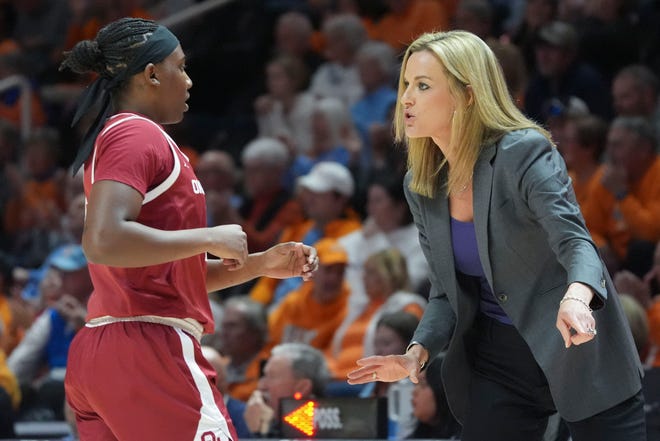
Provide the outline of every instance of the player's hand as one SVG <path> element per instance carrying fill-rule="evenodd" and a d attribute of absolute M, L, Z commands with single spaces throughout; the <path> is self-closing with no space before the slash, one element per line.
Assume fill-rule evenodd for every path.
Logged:
<path fill-rule="evenodd" d="M 266 276 L 279 279 L 293 277 L 301 277 L 305 280 L 311 279 L 318 266 L 318 258 L 315 248 L 298 242 L 284 242 L 276 245 L 265 251 L 264 261 L 266 266 L 264 270 Z"/>
<path fill-rule="evenodd" d="M 209 228 L 212 244 L 208 252 L 223 259 L 223 265 L 227 266 L 229 270 L 233 270 L 241 268 L 244 264 L 247 258 L 248 253 L 247 242 L 247 236 L 240 225 L 234 224 L 229 224 Z"/>

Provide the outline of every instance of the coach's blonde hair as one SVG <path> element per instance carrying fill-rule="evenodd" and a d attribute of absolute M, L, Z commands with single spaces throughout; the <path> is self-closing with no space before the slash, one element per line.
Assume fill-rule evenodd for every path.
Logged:
<path fill-rule="evenodd" d="M 404 110 L 400 100 L 405 91 L 404 80 L 405 67 L 411 54 L 425 50 L 434 54 L 442 65 L 448 77 L 450 92 L 457 104 L 451 124 L 451 135 L 449 148 L 456 153 L 455 161 L 448 173 L 446 193 L 458 192 L 471 181 L 474 167 L 482 148 L 497 140 L 508 131 L 529 128 L 537 129 L 550 140 L 550 133 L 523 115 L 513 102 L 506 85 L 500 64 L 490 48 L 478 37 L 464 30 L 423 34 L 408 47 L 403 60 L 398 87 L 398 103 L 395 113 L 395 136 L 397 141 L 406 143 L 408 150 L 408 168 L 412 173 L 411 190 L 427 197 L 435 197 L 441 184 L 437 175 L 446 163 L 446 159 L 437 145 L 429 138 L 408 138 L 405 134 Z"/>

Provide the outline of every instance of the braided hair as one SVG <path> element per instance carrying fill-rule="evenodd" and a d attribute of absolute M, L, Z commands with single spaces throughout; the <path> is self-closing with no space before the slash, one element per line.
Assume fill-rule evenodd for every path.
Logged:
<path fill-rule="evenodd" d="M 93 121 L 83 138 L 72 167 L 72 172 L 75 173 L 91 154 L 95 140 L 107 118 L 112 114 L 112 103 L 116 98 L 119 91 L 124 88 L 131 76 L 138 73 L 149 63 L 158 63 L 172 53 L 179 44 L 178 39 L 166 28 L 153 21 L 130 17 L 117 20 L 103 27 L 94 40 L 84 40 L 76 44 L 71 51 L 65 53 L 60 70 L 67 68 L 77 73 L 96 72 L 99 76 L 83 93 L 79 101 L 78 108 L 73 118 L 72 126 L 76 126 L 82 117 L 92 110 L 95 104 L 100 104 Z"/>
<path fill-rule="evenodd" d="M 83 74 L 89 72 L 96 72 L 102 77 L 111 80 L 125 70 L 135 56 L 137 49 L 147 41 L 148 36 L 152 34 L 158 26 L 154 21 L 138 18 L 125 17 L 113 22 L 103 27 L 98 33 L 94 40 L 84 40 L 77 43 L 70 51 L 64 53 L 65 57 L 60 66 L 60 70 L 67 68 L 76 73 Z M 119 88 L 123 85 L 119 83 L 115 86 Z"/>

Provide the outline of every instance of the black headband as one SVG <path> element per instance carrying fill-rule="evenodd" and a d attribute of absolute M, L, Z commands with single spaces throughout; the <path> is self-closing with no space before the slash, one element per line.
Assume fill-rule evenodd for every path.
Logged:
<path fill-rule="evenodd" d="M 83 115 L 87 114 L 96 103 L 100 102 L 100 108 L 96 117 L 84 136 L 72 166 L 72 171 L 74 175 L 92 152 L 95 140 L 106 120 L 111 114 L 110 92 L 128 78 L 142 71 L 147 64 L 161 62 L 175 50 L 179 43 L 175 35 L 164 26 L 159 25 L 153 33 L 146 38 L 146 42 L 141 46 L 126 68 L 113 78 L 99 77 L 84 91 L 79 101 L 78 107 L 73 119 L 72 126 L 77 124 Z"/>

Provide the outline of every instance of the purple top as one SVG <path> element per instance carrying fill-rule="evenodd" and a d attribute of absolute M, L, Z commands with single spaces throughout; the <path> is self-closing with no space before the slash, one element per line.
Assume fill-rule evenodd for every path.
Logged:
<path fill-rule="evenodd" d="M 452 246 L 454 254 L 455 270 L 467 276 L 473 277 L 478 280 L 480 285 L 480 311 L 486 315 L 506 324 L 512 324 L 512 322 L 495 299 L 491 288 L 485 276 L 481 263 L 478 250 L 475 231 L 473 222 L 465 222 L 456 220 L 452 216 L 451 221 L 451 228 Z"/>

